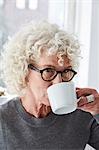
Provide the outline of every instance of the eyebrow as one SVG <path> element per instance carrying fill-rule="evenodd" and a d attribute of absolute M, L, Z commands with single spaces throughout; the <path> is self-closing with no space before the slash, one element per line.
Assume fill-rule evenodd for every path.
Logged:
<path fill-rule="evenodd" d="M 48 68 L 52 68 L 56 69 L 56 67 L 51 65 L 45 65 L 41 67 L 45 67 Z M 71 69 L 72 67 L 73 66 L 68 66 L 64 69 Z"/>

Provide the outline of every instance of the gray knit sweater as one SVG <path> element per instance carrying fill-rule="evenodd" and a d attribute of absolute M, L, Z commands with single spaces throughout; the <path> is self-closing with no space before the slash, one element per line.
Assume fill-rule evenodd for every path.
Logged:
<path fill-rule="evenodd" d="M 38 119 L 28 114 L 24 109 L 21 104 L 20 99 L 16 98 L 4 104 L 0 107 L 0 150 L 83 150 L 88 142 L 88 144 L 89 144 L 98 150 L 99 150 L 99 125 L 90 113 L 85 112 L 80 110 L 77 110 L 69 114 L 63 115 L 56 115 L 51 112 L 47 117 Z"/>

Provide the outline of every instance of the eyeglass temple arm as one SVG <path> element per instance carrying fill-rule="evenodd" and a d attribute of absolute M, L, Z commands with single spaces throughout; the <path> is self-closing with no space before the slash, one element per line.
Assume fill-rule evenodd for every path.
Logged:
<path fill-rule="evenodd" d="M 40 72 L 40 70 L 35 67 L 31 64 L 29 64 L 28 67 L 29 68 L 38 72 Z"/>

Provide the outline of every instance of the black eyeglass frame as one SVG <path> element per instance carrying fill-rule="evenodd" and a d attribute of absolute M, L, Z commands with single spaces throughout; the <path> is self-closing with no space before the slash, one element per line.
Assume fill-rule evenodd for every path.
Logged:
<path fill-rule="evenodd" d="M 44 79 L 42 74 L 43 74 L 43 71 L 45 71 L 46 69 L 52 69 L 52 68 L 45 68 L 40 70 L 32 65 L 32 64 L 30 64 L 28 65 L 28 68 L 32 69 L 33 70 L 38 72 L 41 73 L 41 76 L 43 80 L 48 82 L 54 80 L 58 73 L 60 73 L 61 74 L 61 78 L 64 71 L 72 71 L 74 74 L 70 80 L 71 80 L 65 81 L 62 79 L 62 81 L 67 82 L 71 81 L 76 74 L 78 73 L 72 69 L 69 69 L 69 68 L 65 69 L 64 71 L 57 71 L 55 69 L 56 73 L 55 76 L 53 76 L 53 78 L 49 80 L 46 80 Z M 54 69 L 53 69 L 54 70 Z"/>

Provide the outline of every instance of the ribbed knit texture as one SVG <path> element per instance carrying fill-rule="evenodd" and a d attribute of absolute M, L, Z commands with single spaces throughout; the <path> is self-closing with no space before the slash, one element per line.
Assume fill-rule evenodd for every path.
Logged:
<path fill-rule="evenodd" d="M 16 98 L 4 104 L 0 107 L 0 150 L 84 150 L 86 144 L 89 144 L 98 150 L 99 150 L 99 125 L 90 113 L 85 112 L 80 110 L 77 110 L 69 114 L 63 115 L 56 115 L 51 112 L 47 117 L 43 118 L 34 118 L 36 117 L 30 115 L 26 112 L 22 106 L 20 101 L 19 98 Z"/>

